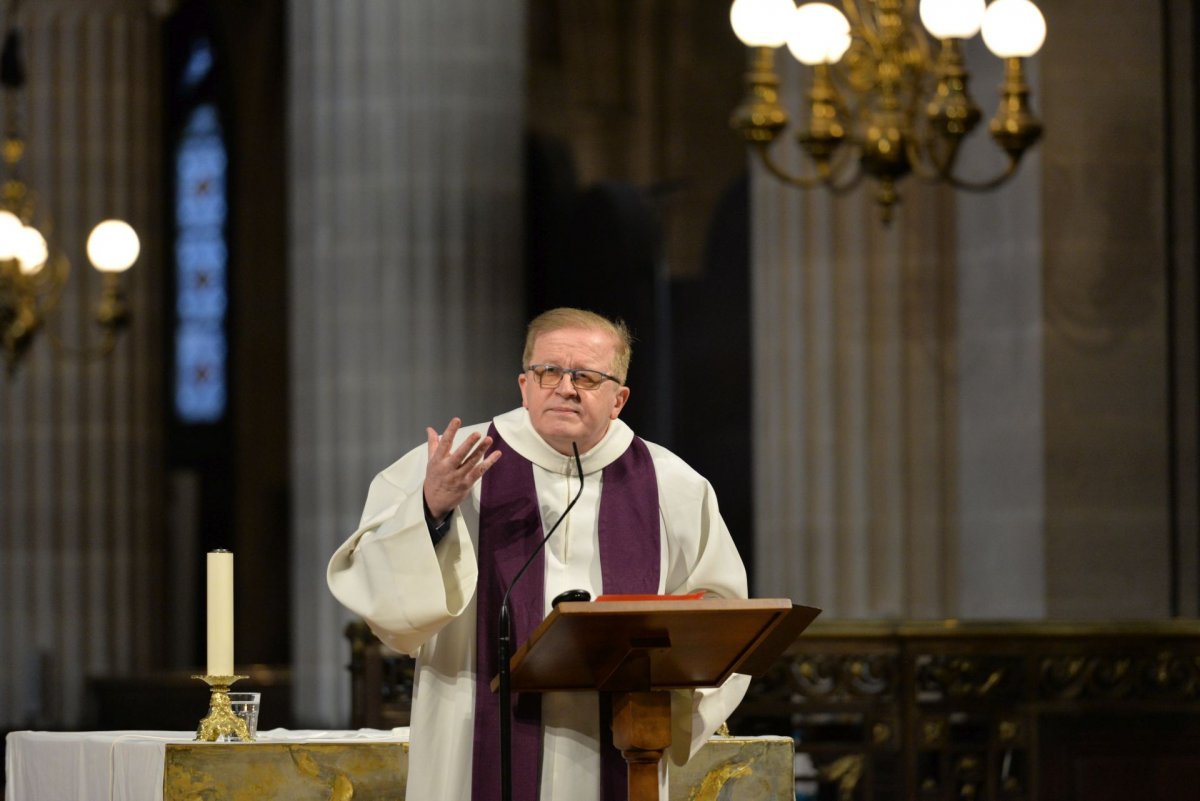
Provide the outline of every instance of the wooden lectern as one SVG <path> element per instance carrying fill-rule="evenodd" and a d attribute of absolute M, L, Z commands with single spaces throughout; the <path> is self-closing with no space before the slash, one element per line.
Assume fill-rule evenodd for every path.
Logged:
<path fill-rule="evenodd" d="M 821 611 L 796 605 L 787 599 L 715 600 L 565 601 L 549 614 L 511 658 L 511 689 L 522 692 L 593 690 L 612 693 L 613 740 L 628 764 L 629 801 L 658 801 L 658 765 L 671 740 L 671 690 L 720 686 L 733 672 L 761 676 Z"/>

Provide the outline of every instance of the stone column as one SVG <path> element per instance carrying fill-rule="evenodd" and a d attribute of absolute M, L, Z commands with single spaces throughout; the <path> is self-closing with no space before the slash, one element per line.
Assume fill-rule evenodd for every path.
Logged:
<path fill-rule="evenodd" d="M 1025 245 L 1037 246 L 1036 216 L 1007 214 L 1018 253 L 1001 249 L 1001 258 L 1024 257 L 1003 275 L 1020 279 L 1006 284 L 982 271 L 995 268 L 997 232 L 989 229 L 994 209 L 1028 208 L 1037 186 L 1027 179 L 1003 190 L 1006 199 L 989 204 L 908 178 L 898 186 L 903 200 L 890 227 L 881 226 L 870 183 L 834 200 L 826 191 L 799 193 L 756 170 L 752 195 L 755 379 L 756 594 L 784 595 L 825 608 L 828 617 L 938 617 L 971 612 L 983 616 L 1025 613 L 1026 606 L 1006 606 L 1007 591 L 1018 587 L 1040 609 L 1040 527 L 1021 528 L 1017 546 L 1022 558 L 996 565 L 996 554 L 1013 550 L 1008 543 L 982 550 L 1013 507 L 1039 521 L 1040 473 L 1011 492 L 988 495 L 986 476 L 1040 465 L 1040 427 L 1024 430 L 1010 454 L 995 455 L 985 445 L 1006 422 L 1040 420 L 1036 338 L 1029 342 L 1025 325 L 1036 320 L 1038 261 Z M 990 323 L 974 315 L 996 304 L 1023 310 L 1017 321 L 1003 321 L 1002 338 L 1013 328 L 1019 368 L 979 377 L 1003 353 L 989 346 Z M 990 389 L 1012 377 L 1020 381 L 1013 393 L 1019 403 L 994 420 Z M 782 54 L 786 108 L 802 108 L 797 68 Z M 797 166 L 800 156 L 788 139 L 776 151 Z M 971 172 L 975 156 L 967 156 L 964 168 Z M 1031 558 L 1038 569 L 1025 579 Z M 991 112 L 994 100 L 979 100 Z"/>
<path fill-rule="evenodd" d="M 453 414 L 473 423 L 515 405 L 523 334 L 521 266 L 524 7 L 515 0 L 479 4 L 465 0 L 424 0 L 398 3 L 348 3 L 335 0 L 294 0 L 289 6 L 291 141 L 291 286 L 294 662 L 298 721 L 321 725 L 346 724 L 349 706 L 348 645 L 341 633 L 349 615 L 330 596 L 323 576 L 331 551 L 355 529 L 371 476 L 424 439 L 424 426 L 442 427 Z"/>
<path fill-rule="evenodd" d="M 1194 285 L 1172 283 L 1168 212 L 1178 200 L 1168 192 L 1173 185 L 1194 198 L 1194 173 L 1166 170 L 1169 143 L 1194 143 L 1195 105 L 1182 128 L 1164 113 L 1168 90 L 1186 101 L 1190 76 L 1164 76 L 1163 30 L 1190 30 L 1188 4 L 1143 4 L 1132 15 L 1120 1 L 1044 0 L 1049 31 L 1072 31 L 1047 41 L 1043 73 L 1046 138 L 1044 145 L 1045 316 L 1043 345 L 1047 442 L 1046 525 L 1047 600 L 1050 613 L 1062 617 L 1161 617 L 1171 613 L 1172 477 L 1194 480 L 1195 448 L 1175 435 L 1194 431 L 1195 394 L 1174 412 L 1186 427 L 1174 428 L 1168 406 L 1173 392 L 1172 366 L 1195 384 L 1195 339 L 1180 339 L 1170 312 L 1173 291 L 1192 289 L 1177 309 L 1195 320 Z M 1195 593 L 1195 529 L 1179 524 L 1176 557 L 1188 556 L 1191 593 Z M 1191 463 L 1186 471 L 1171 462 L 1171 449 L 1187 446 Z M 1103 58 L 1120 64 L 1099 80 L 1096 65 Z M 1179 274 L 1195 272 L 1195 260 L 1174 265 Z M 1176 229 L 1190 238 L 1195 217 Z M 1185 608 L 1195 614 L 1195 594 Z"/>
<path fill-rule="evenodd" d="M 945 613 L 968 618 L 1038 618 L 1045 615 L 1044 492 L 1045 487 L 1042 336 L 1042 144 L 1027 152 L 1017 173 L 1004 187 L 983 194 L 959 193 L 954 203 L 956 351 L 955 381 L 958 399 L 956 474 L 959 542 L 957 549 L 958 605 Z M 995 113 L 1004 66 L 975 38 L 967 52 L 973 96 L 985 114 L 981 127 Z M 1002 170 L 1006 161 L 982 129 L 961 170 L 966 177 L 989 178 Z M 1037 114 L 1045 104 L 1038 90 L 1039 58 L 1025 64 Z"/>

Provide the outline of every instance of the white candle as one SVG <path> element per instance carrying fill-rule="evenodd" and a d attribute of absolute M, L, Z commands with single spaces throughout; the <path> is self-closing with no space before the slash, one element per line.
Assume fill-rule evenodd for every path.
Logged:
<path fill-rule="evenodd" d="M 207 553 L 207 676 L 233 676 L 233 553 L 224 549 Z"/>

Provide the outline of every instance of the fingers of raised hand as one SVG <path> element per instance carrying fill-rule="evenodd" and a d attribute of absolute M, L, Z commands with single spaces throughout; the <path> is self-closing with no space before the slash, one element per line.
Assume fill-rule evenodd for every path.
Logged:
<path fill-rule="evenodd" d="M 468 486 L 479 478 L 488 465 L 495 462 L 495 457 L 478 471 L 493 441 L 491 437 L 484 437 L 478 432 L 470 434 L 458 447 L 451 450 L 454 436 L 460 426 L 460 419 L 454 418 L 446 430 L 439 436 L 432 428 L 427 428 L 427 436 L 429 459 L 427 474 L 438 481 L 461 486 L 464 482 Z"/>
<path fill-rule="evenodd" d="M 492 443 L 492 438 L 483 436 L 477 433 L 473 433 L 464 442 L 451 456 L 452 463 L 461 468 L 471 469 L 482 458 Z"/>
<path fill-rule="evenodd" d="M 459 418 L 453 418 L 440 436 L 432 427 L 426 427 L 427 443 L 428 454 L 431 462 L 439 452 L 443 457 L 448 453 L 460 423 Z"/>
<path fill-rule="evenodd" d="M 476 465 L 472 472 L 472 476 L 474 480 L 478 480 L 486 471 L 500 459 L 502 451 L 496 451 L 489 454 Z"/>
<path fill-rule="evenodd" d="M 453 417 L 449 422 L 447 426 L 438 439 L 436 450 L 443 456 L 449 454 L 456 435 L 461 426 L 461 419 L 457 417 Z M 432 432 L 432 429 L 427 429 L 428 432 Z M 434 440 L 430 439 L 431 445 Z M 432 454 L 434 449 L 430 449 Z"/>
<path fill-rule="evenodd" d="M 430 429 L 426 430 L 430 447 L 424 490 L 426 503 L 431 513 L 440 516 L 459 505 L 487 469 L 499 459 L 501 452 L 487 453 L 493 441 L 491 437 L 483 437 L 478 433 L 470 434 L 463 443 L 451 452 L 446 445 L 453 433 L 449 428 L 435 445 L 437 434 Z"/>

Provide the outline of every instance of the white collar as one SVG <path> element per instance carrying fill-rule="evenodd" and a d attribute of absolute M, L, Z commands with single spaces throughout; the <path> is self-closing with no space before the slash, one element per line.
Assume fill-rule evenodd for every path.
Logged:
<path fill-rule="evenodd" d="M 571 475 L 575 474 L 574 457 L 559 453 L 542 438 L 533 427 L 526 408 L 520 407 L 495 417 L 493 421 L 499 434 L 510 447 L 527 459 L 545 470 L 562 475 Z M 621 456 L 631 444 L 634 435 L 631 428 L 618 418 L 610 422 L 608 429 L 600 442 L 579 456 L 585 476 L 600 471 Z"/>

